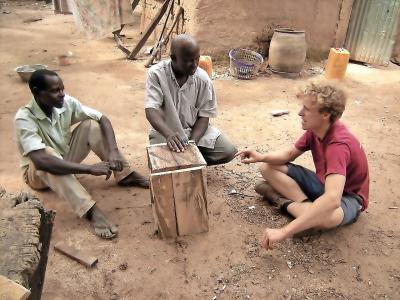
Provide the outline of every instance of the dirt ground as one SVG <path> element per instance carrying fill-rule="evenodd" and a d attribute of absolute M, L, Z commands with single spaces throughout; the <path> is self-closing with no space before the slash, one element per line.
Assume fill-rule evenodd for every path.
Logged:
<path fill-rule="evenodd" d="M 275 213 L 257 197 L 252 187 L 258 176 L 256 166 L 243 166 L 237 160 L 220 167 L 208 167 L 208 186 L 210 229 L 209 233 L 161 241 L 154 234 L 149 191 L 136 188 L 121 188 L 101 177 L 78 176 L 83 184 L 120 229 L 119 237 L 112 241 L 103 241 L 96 237 L 85 221 L 77 218 L 66 203 L 50 192 L 37 193 L 45 206 L 58 211 L 51 244 L 64 240 L 98 257 L 97 267 L 88 269 L 51 249 L 42 299 L 400 299 L 400 209 L 388 209 L 400 206 L 399 178 L 400 164 L 400 66 L 373 68 L 351 63 L 343 85 L 349 92 L 349 102 L 343 119 L 363 143 L 369 160 L 371 182 L 369 207 L 356 224 L 314 237 L 284 241 L 276 250 L 267 252 L 260 247 L 259 239 L 265 227 L 279 227 L 289 220 Z M 57 71 L 63 79 L 68 93 L 107 115 L 113 123 L 119 145 L 130 161 L 140 172 L 148 174 L 145 150 L 148 126 L 143 109 L 145 68 L 142 60 L 131 62 L 124 59 L 111 37 L 100 41 L 88 41 L 76 28 L 71 15 L 54 15 L 50 6 L 28 1 L 1 1 L 0 20 L 0 137 L 0 185 L 12 192 L 30 189 L 22 182 L 12 120 L 17 109 L 29 101 L 30 93 L 26 84 L 22 83 L 13 69 L 20 64 L 42 63 Z M 225 76 L 226 68 L 222 66 L 214 82 L 219 104 L 219 116 L 213 122 L 241 148 L 250 147 L 263 151 L 278 149 L 293 143 L 302 132 L 297 112 L 300 106 L 294 95 L 298 88 L 311 80 L 321 77 L 321 64 L 309 64 L 300 79 L 287 79 L 267 74 L 251 81 L 241 81 Z M 56 57 L 69 51 L 74 53 L 73 65 L 58 67 Z M 132 46 L 139 37 L 134 29 L 138 28 L 139 16 L 137 24 L 126 31 Z M 275 118 L 270 115 L 272 109 L 290 109 L 290 115 Z M 312 168 L 311 155 L 306 155 L 297 161 Z M 86 161 L 95 162 L 97 158 L 90 156 Z M 228 195 L 233 188 L 240 194 Z M 35 22 L 28 22 L 33 17 L 42 19 Z"/>

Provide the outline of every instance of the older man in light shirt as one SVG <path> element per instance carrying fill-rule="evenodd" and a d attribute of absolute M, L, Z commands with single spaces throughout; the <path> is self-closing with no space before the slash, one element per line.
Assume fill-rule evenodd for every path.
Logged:
<path fill-rule="evenodd" d="M 105 175 L 108 180 L 113 170 L 116 182 L 120 185 L 127 186 L 140 186 L 145 188 L 149 186 L 148 180 L 132 170 L 129 164 L 119 151 L 115 139 L 113 128 L 108 118 L 99 112 L 81 104 L 78 100 L 64 93 L 64 86 L 60 77 L 54 72 L 47 70 L 38 70 L 33 73 L 29 83 L 30 88 L 34 98 L 26 106 L 19 109 L 15 118 L 15 123 L 18 147 L 21 154 L 21 164 L 24 180 L 30 187 L 37 190 L 51 188 L 59 196 L 69 202 L 76 214 L 80 217 L 86 217 L 93 226 L 96 234 L 101 237 L 108 239 L 117 235 L 117 227 L 107 219 L 93 199 L 73 174 L 89 174 L 97 176 Z M 100 158 L 102 162 L 90 165 L 81 163 L 91 150 Z M 71 126 L 75 124 L 79 125 L 71 132 Z"/>
<path fill-rule="evenodd" d="M 232 160 L 237 151 L 234 145 L 216 128 L 209 124 L 209 118 L 216 117 L 217 111 L 217 104 L 214 90 L 211 80 L 205 71 L 198 67 L 200 48 L 194 39 L 187 35 L 179 35 L 172 40 L 171 47 L 171 60 L 161 62 L 149 69 L 146 86 L 145 107 L 146 116 L 152 127 L 149 137 L 150 144 L 166 142 L 171 150 L 178 152 L 185 151 L 189 140 L 194 140 L 206 161 L 210 165 L 226 163 Z"/>

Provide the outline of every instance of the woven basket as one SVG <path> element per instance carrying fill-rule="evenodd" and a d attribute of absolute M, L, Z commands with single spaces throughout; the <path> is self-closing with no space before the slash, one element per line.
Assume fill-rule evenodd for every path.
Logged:
<path fill-rule="evenodd" d="M 263 57 L 258 53 L 251 50 L 245 49 L 233 49 L 229 51 L 230 63 L 230 71 L 231 75 L 240 79 L 251 79 L 257 76 L 258 69 L 263 62 Z"/>

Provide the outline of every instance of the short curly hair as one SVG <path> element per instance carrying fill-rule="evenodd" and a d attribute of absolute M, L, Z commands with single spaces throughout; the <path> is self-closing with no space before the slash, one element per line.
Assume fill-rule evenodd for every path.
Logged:
<path fill-rule="evenodd" d="M 320 112 L 326 112 L 330 114 L 330 122 L 334 122 L 341 117 L 345 109 L 347 98 L 347 96 L 345 92 L 334 84 L 330 82 L 319 82 L 317 83 L 311 83 L 305 87 L 302 91 L 297 94 L 297 97 L 311 96 L 314 102 L 318 104 Z"/>
<path fill-rule="evenodd" d="M 42 91 L 48 88 L 47 85 L 45 76 L 57 76 L 59 75 L 55 72 L 47 69 L 41 69 L 34 71 L 31 76 L 29 82 L 29 86 L 32 93 L 34 93 L 34 87 L 38 88 L 39 91 Z"/>

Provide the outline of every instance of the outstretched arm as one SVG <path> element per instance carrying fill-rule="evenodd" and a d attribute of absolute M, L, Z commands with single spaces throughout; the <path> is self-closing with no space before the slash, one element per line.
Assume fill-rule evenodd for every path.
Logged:
<path fill-rule="evenodd" d="M 283 165 L 289 162 L 294 160 L 304 152 L 299 150 L 293 145 L 283 150 L 271 152 L 264 154 L 258 153 L 257 151 L 249 149 L 243 150 L 238 152 L 235 156 L 239 156 L 242 162 L 247 164 L 252 163 L 263 162 L 275 165 Z"/>

